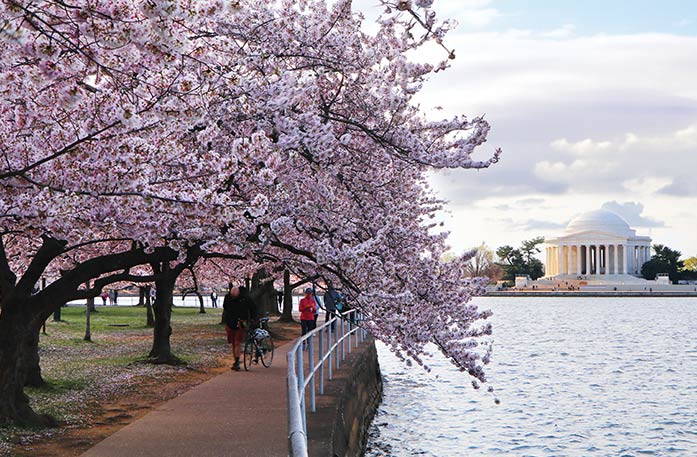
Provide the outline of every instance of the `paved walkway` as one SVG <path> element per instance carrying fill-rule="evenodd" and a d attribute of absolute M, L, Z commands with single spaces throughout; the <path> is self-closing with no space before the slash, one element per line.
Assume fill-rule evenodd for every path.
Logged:
<path fill-rule="evenodd" d="M 123 428 L 84 453 L 81 457 L 196 457 L 219 456 L 278 457 L 288 455 L 287 436 L 287 388 L 286 382 L 287 366 L 286 355 L 293 343 L 288 342 L 276 350 L 271 368 L 256 365 L 248 372 L 227 372 L 195 387 L 155 409 L 142 418 Z"/>

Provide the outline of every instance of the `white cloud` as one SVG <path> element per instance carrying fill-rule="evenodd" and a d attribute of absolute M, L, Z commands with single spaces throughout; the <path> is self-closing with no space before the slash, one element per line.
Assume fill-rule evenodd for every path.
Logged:
<path fill-rule="evenodd" d="M 548 32 L 542 32 L 541 36 L 545 37 L 562 39 L 563 38 L 569 38 L 575 34 L 576 26 L 572 24 L 566 24 L 561 27 Z"/>
<path fill-rule="evenodd" d="M 594 182 L 600 179 L 604 179 L 610 174 L 617 170 L 619 164 L 615 161 L 604 159 L 600 161 L 584 159 L 576 159 L 569 163 L 544 161 L 538 162 L 535 166 L 534 171 L 534 175 L 540 179 L 552 182 L 573 184 L 580 183 Z"/>
<path fill-rule="evenodd" d="M 602 184 L 606 188 L 610 185 L 637 194 L 647 196 L 663 189 L 670 190 L 675 180 L 687 180 L 697 168 L 697 124 L 661 135 L 645 136 L 627 132 L 620 140 L 596 140 L 588 138 L 575 142 L 563 138 L 554 140 L 550 143 L 550 149 L 570 156 L 569 160 L 552 161 L 544 160 L 537 163 L 534 169 L 535 176 L 546 181 L 565 184 L 572 188 L 584 189 Z M 674 192 L 689 191 L 682 188 L 673 187 Z"/>
<path fill-rule="evenodd" d="M 602 204 L 601 208 L 612 211 L 623 217 L 626 222 L 632 227 L 661 227 L 665 226 L 665 222 L 649 217 L 643 215 L 644 209 L 644 205 L 638 202 L 628 202 L 620 203 L 616 201 L 610 201 Z"/>
<path fill-rule="evenodd" d="M 646 176 L 647 177 L 634 178 L 626 180 L 622 182 L 622 187 L 630 193 L 635 195 L 648 196 L 663 189 L 667 186 L 673 184 L 674 180 L 672 177 Z"/>
<path fill-rule="evenodd" d="M 565 138 L 552 141 L 550 145 L 553 150 L 565 152 L 570 152 L 576 155 L 590 155 L 606 153 L 614 147 L 613 143 L 609 141 L 600 141 L 598 142 L 591 139 L 587 139 L 573 143 L 569 141 Z"/>
<path fill-rule="evenodd" d="M 435 76 L 421 99 L 427 107 L 435 95 L 448 103 L 439 103 L 448 111 L 459 112 L 462 104 L 478 112 L 489 112 L 498 107 L 515 105 L 516 111 L 552 101 L 556 103 L 563 101 L 570 107 L 579 103 L 595 103 L 598 110 L 610 104 L 641 108 L 641 103 L 662 98 L 668 95 L 697 101 L 697 86 L 693 83 L 697 75 L 697 37 L 667 35 L 663 34 L 582 36 L 562 39 L 555 39 L 528 31 L 510 31 L 502 33 L 451 33 L 445 38 L 446 45 L 456 50 L 457 57 L 452 63 L 452 70 Z M 436 61 L 443 58 L 443 51 L 435 48 L 429 54 L 419 56 L 425 60 Z M 459 91 L 457 98 L 451 95 L 456 87 Z M 594 107 L 588 106 L 587 115 Z"/>

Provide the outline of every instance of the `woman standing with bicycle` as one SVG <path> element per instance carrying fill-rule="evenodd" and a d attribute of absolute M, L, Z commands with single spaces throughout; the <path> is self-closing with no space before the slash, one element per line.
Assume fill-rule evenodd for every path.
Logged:
<path fill-rule="evenodd" d="M 225 297 L 223 304 L 223 319 L 226 324 L 227 341 L 232 344 L 232 351 L 234 359 L 234 363 L 231 369 L 236 371 L 240 371 L 240 362 L 239 364 L 241 346 L 249 320 L 256 318 L 256 310 L 254 305 L 251 300 L 245 287 L 231 287 L 229 292 Z"/>

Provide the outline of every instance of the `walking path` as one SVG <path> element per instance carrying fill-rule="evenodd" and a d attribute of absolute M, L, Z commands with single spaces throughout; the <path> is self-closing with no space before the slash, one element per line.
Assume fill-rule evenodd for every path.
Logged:
<path fill-rule="evenodd" d="M 293 342 L 288 342 L 276 348 L 271 368 L 256 365 L 248 372 L 227 372 L 199 385 L 155 409 L 142 418 L 121 429 L 84 453 L 80 457 L 199 457 L 216 456 L 278 457 L 288 455 L 287 434 L 287 366 L 286 355 Z"/>

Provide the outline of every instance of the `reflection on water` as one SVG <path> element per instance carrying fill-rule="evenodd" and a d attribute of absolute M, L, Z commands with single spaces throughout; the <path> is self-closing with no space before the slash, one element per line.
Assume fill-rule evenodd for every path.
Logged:
<path fill-rule="evenodd" d="M 495 341 L 493 359 L 488 369 L 488 377 L 502 403 L 497 406 L 485 389 L 473 391 L 469 378 L 438 357 L 429 363 L 432 373 L 403 365 L 384 347 L 379 347 L 380 362 L 385 382 L 385 398 L 371 428 L 367 456 L 479 456 L 502 455 L 527 456 L 580 456 L 697 455 L 697 298 L 524 298 L 493 297 L 477 299 L 480 307 L 492 309 Z"/>

